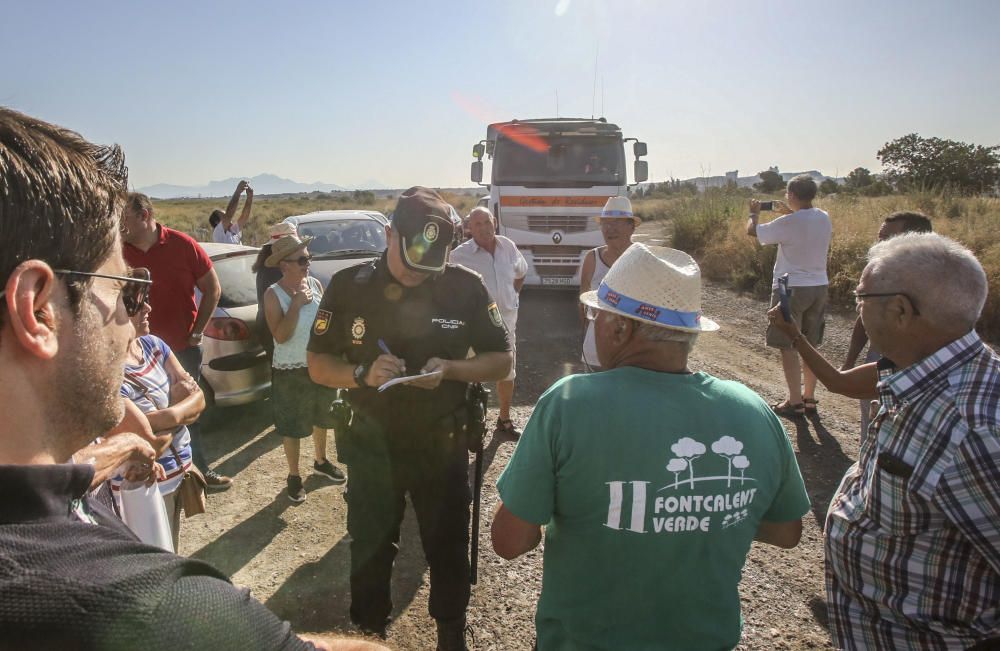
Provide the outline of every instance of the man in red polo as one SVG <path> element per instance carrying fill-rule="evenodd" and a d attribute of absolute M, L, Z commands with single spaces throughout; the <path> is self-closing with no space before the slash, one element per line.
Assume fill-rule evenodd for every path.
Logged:
<path fill-rule="evenodd" d="M 221 294 L 221 286 L 210 259 L 200 245 L 188 235 L 157 223 L 153 215 L 153 208 L 148 196 L 140 193 L 129 193 L 122 221 L 125 260 L 132 266 L 149 268 L 154 281 L 148 298 L 153 310 L 149 316 L 151 332 L 166 341 L 186 371 L 197 381 L 200 377 L 203 332 L 217 305 Z M 202 449 L 198 428 L 197 424 L 189 426 L 194 462 L 203 472 L 210 488 L 224 489 L 231 485 L 232 479 L 209 469 Z M 195 286 L 201 291 L 201 301 L 196 303 Z"/>

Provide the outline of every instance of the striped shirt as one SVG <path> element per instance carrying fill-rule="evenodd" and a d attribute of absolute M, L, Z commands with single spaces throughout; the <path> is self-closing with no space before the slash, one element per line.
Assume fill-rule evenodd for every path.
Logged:
<path fill-rule="evenodd" d="M 826 574 L 830 629 L 835 645 L 847 649 L 961 649 L 990 638 L 1000 638 L 1000 359 L 973 331 L 913 365 L 897 372 L 886 359 L 880 362 L 880 410 L 861 448 L 858 462 L 849 468 L 832 500 L 826 519 Z"/>
<path fill-rule="evenodd" d="M 121 395 L 136 404 L 143 413 L 147 413 L 165 408 L 170 405 L 170 379 L 165 367 L 166 361 L 172 353 L 170 347 L 161 339 L 153 335 L 138 337 L 143 355 L 143 362 L 138 365 L 126 365 L 124 381 L 121 387 Z M 185 425 L 174 432 L 172 445 L 177 451 L 183 465 L 179 465 L 170 448 L 157 460 L 164 469 L 167 478 L 160 481 L 158 487 L 162 495 L 167 495 L 175 491 L 183 478 L 184 471 L 191 465 L 191 456 L 190 433 Z M 119 475 L 111 479 L 112 489 L 117 497 L 123 477 Z"/>

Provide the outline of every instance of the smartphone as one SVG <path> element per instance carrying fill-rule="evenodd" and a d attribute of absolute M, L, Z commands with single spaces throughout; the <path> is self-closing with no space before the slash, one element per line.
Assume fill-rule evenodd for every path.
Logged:
<path fill-rule="evenodd" d="M 767 201 L 765 202 L 760 202 L 760 211 L 773 211 L 774 207 L 774 201 Z"/>
<path fill-rule="evenodd" d="M 788 287 L 788 275 L 787 273 L 778 278 L 778 288 L 780 309 L 784 319 L 789 322 L 792 322 L 792 318 L 790 308 L 790 291 Z"/>

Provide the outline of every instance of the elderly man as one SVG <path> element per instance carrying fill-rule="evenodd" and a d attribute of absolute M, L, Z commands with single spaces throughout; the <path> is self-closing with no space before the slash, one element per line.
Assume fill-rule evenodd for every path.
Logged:
<path fill-rule="evenodd" d="M 186 234 L 158 223 L 155 219 L 153 206 L 148 196 L 133 192 L 128 195 L 122 221 L 125 260 L 132 266 L 148 268 L 156 282 L 150 291 L 149 302 L 153 309 L 149 320 L 152 333 L 167 342 L 186 372 L 197 382 L 200 378 L 203 333 L 221 297 L 221 285 L 209 257 L 198 243 Z M 209 489 L 226 490 L 232 485 L 232 479 L 209 468 L 203 449 L 198 423 L 189 425 L 194 464 L 203 471 Z M 196 302 L 195 288 L 201 292 L 201 300 Z"/>
<path fill-rule="evenodd" d="M 540 542 L 542 525 L 546 525 L 543 588 L 536 615 L 538 649 L 732 649 L 741 637 L 739 577 L 753 539 L 789 549 L 798 543 L 809 502 L 791 445 L 780 423 L 761 398 L 743 385 L 688 370 L 688 357 L 699 333 L 717 330 L 719 326 L 700 314 L 700 273 L 694 260 L 679 250 L 633 244 L 612 267 L 599 288 L 580 297 L 594 316 L 598 356 L 605 372 L 564 377 L 541 397 L 497 486 L 501 500 L 492 525 L 493 547 L 508 560 L 533 549 Z"/>
<path fill-rule="evenodd" d="M 141 543 L 123 523 L 88 494 L 95 468 L 88 463 L 73 463 L 72 455 L 122 420 L 123 402 L 119 392 L 128 342 L 135 335 L 128 316 L 138 314 L 147 280 L 131 273 L 122 256 L 119 230 L 127 183 L 122 151 L 95 146 L 74 133 L 0 107 L 0 221 L 0 413 L 0 544 L 0 647 L 15 649 L 179 649 L 380 649 L 362 642 L 308 641 L 295 636 L 290 627 L 207 563 L 177 556 Z"/>
<path fill-rule="evenodd" d="M 462 265 L 479 273 L 492 297 L 496 301 L 508 331 L 511 345 L 516 355 L 516 327 L 519 303 L 519 296 L 527 270 L 527 263 L 516 244 L 508 238 L 497 234 L 495 218 L 487 207 L 476 207 L 467 217 L 471 238 L 453 250 L 449 262 Z M 520 435 L 509 416 L 514 391 L 515 363 L 507 377 L 497 383 L 499 413 L 494 432 L 516 438 Z"/>
<path fill-rule="evenodd" d="M 812 206 L 817 190 L 817 184 L 811 176 L 804 174 L 792 178 L 787 184 L 786 202 L 773 202 L 781 216 L 765 224 L 757 224 L 762 203 L 754 199 L 750 201 L 750 214 L 747 224 L 747 233 L 764 245 L 779 245 L 773 272 L 771 306 L 778 304 L 779 278 L 788 274 L 788 287 L 792 288 L 790 304 L 791 315 L 811 344 L 818 346 L 822 341 L 828 285 L 827 259 L 832 233 L 832 226 L 828 213 Z M 808 367 L 803 369 L 798 355 L 785 335 L 778 329 L 769 326 L 766 335 L 766 345 L 781 350 L 781 360 L 788 391 L 788 399 L 771 406 L 775 412 L 784 416 L 802 416 L 806 410 L 816 411 L 815 391 L 817 378 Z"/>
<path fill-rule="evenodd" d="M 878 366 L 880 409 L 861 448 L 858 462 L 849 468 L 831 502 L 825 525 L 826 571 L 830 630 L 837 647 L 849 649 L 930 649 L 999 648 L 1000 629 L 1000 358 L 980 340 L 974 329 L 987 295 L 987 276 L 972 253 L 954 241 L 936 234 L 905 234 L 872 246 L 856 292 L 861 318 L 870 339 L 884 355 Z M 873 364 L 846 372 L 871 376 Z"/>

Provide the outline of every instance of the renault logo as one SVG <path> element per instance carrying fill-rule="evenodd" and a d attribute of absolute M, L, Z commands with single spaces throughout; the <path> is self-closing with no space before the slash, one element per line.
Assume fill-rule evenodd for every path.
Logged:
<path fill-rule="evenodd" d="M 556 232 L 552 234 L 552 239 L 555 244 L 559 244 L 561 242 L 562 238 L 563 237 L 561 233 L 557 232 Z"/>

